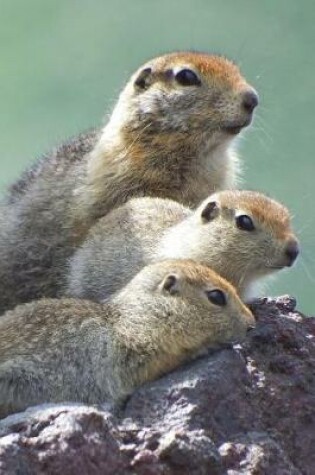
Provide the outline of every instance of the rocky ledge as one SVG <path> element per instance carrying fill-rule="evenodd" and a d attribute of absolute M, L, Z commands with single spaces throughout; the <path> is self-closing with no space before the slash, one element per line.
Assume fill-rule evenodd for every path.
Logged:
<path fill-rule="evenodd" d="M 135 474 L 144 475 L 209 475 L 224 474 L 313 475 L 315 471 L 315 318 L 308 318 L 295 311 L 295 301 L 287 296 L 275 299 L 263 299 L 255 301 L 252 306 L 257 319 L 257 327 L 249 333 L 245 343 L 203 357 L 153 383 L 145 385 L 133 395 L 119 414 L 112 413 L 109 408 L 97 408 L 71 404 L 65 405 L 39 406 L 9 417 L 0 422 L 0 473 L 22 475 L 44 474 L 53 475 Z"/>

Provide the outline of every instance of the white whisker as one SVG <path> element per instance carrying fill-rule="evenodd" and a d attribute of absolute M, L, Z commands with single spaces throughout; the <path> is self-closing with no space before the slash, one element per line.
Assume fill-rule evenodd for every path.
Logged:
<path fill-rule="evenodd" d="M 301 262 L 303 269 L 304 270 L 307 277 L 308 277 L 311 282 L 315 284 L 315 278 L 309 271 L 305 262 L 303 258 L 301 258 L 300 262 Z"/>

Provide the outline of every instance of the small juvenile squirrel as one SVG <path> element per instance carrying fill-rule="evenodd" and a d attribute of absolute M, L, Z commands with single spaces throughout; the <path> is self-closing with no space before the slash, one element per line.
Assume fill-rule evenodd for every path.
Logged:
<path fill-rule="evenodd" d="M 236 66 L 225 58 L 201 53 L 180 52 L 165 55 L 151 60 L 135 73 L 122 91 L 108 123 L 103 130 L 81 135 L 40 160 L 13 185 L 4 205 L 4 218 L 0 232 L 0 290 L 1 294 L 0 313 L 16 304 L 37 298 L 57 296 L 64 277 L 63 267 L 67 259 L 84 239 L 89 228 L 96 220 L 132 197 L 147 196 L 170 198 L 190 206 L 195 206 L 213 191 L 235 187 L 238 170 L 238 160 L 233 150 L 234 139 L 243 128 L 250 124 L 258 100 L 256 92 L 248 85 Z"/>
<path fill-rule="evenodd" d="M 134 199 L 100 219 L 91 229 L 86 240 L 73 256 L 70 261 L 67 295 L 95 300 L 102 300 L 125 285 L 144 265 L 166 258 L 186 258 L 195 260 L 209 266 L 233 284 L 242 298 L 247 299 L 255 296 L 255 283 L 279 269 L 292 265 L 299 252 L 298 242 L 292 231 L 288 210 L 279 203 L 257 192 L 235 190 L 218 192 L 205 200 L 197 209 L 193 211 L 174 201 L 155 198 L 142 198 Z"/>
<path fill-rule="evenodd" d="M 101 305 L 90 301 L 70 299 L 45 299 L 25 304 L 5 313 L 0 322 L 0 417 L 23 410 L 28 406 L 46 402 L 74 401 L 95 404 L 104 402 L 119 403 L 137 387 L 175 368 L 183 362 L 195 357 L 203 349 L 242 340 L 248 329 L 256 324 L 251 313 L 240 300 L 232 286 L 209 268 L 188 260 L 168 260 L 145 267 L 122 291 Z"/>

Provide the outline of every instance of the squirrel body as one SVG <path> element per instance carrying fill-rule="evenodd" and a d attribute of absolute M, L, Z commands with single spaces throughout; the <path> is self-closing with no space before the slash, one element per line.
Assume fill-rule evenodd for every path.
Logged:
<path fill-rule="evenodd" d="M 288 210 L 281 204 L 259 193 L 248 191 L 233 191 L 220 191 L 207 198 L 196 210 L 192 210 L 174 201 L 155 198 L 142 198 L 134 199 L 100 219 L 91 229 L 86 240 L 70 259 L 67 295 L 100 301 L 123 287 L 144 265 L 167 258 L 192 259 L 210 267 L 233 284 L 241 297 L 247 299 L 255 296 L 255 283 L 279 269 L 292 265 L 299 252 L 297 240 L 292 231 Z M 242 228 L 242 221 L 252 228 Z"/>
<path fill-rule="evenodd" d="M 250 123 L 258 101 L 256 92 L 248 85 L 236 66 L 225 58 L 199 53 L 178 52 L 153 59 L 136 71 L 121 93 L 107 125 L 101 130 L 83 134 L 63 145 L 39 161 L 12 186 L 3 205 L 5 217 L 0 233 L 0 270 L 1 312 L 20 303 L 43 297 L 57 297 L 64 280 L 64 267 L 67 260 L 82 241 L 96 220 L 133 197 L 147 196 L 169 198 L 193 207 L 213 191 L 236 187 L 239 164 L 234 149 L 234 139 L 242 129 Z"/>
<path fill-rule="evenodd" d="M 145 267 L 123 290 L 103 304 L 73 299 L 44 299 L 21 305 L 5 313 L 0 322 L 0 417 L 23 410 L 28 406 L 48 402 L 70 401 L 97 404 L 105 402 L 120 403 L 139 386 L 158 377 L 197 355 L 203 348 L 217 348 L 224 344 L 242 340 L 248 329 L 256 324 L 250 311 L 241 301 L 231 285 L 211 270 L 192 261 L 168 260 Z"/>

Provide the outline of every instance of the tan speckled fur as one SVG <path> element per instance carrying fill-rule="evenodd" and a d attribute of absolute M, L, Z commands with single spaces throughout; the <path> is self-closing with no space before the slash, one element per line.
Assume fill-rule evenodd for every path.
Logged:
<path fill-rule="evenodd" d="M 89 228 L 96 220 L 132 197 L 149 196 L 170 198 L 189 206 L 195 206 L 214 190 L 235 188 L 239 166 L 233 147 L 236 134 L 251 121 L 252 113 L 244 107 L 244 95 L 252 90 L 241 75 L 237 67 L 225 58 L 205 54 L 180 52 L 153 59 L 139 69 L 131 78 L 121 94 L 105 129 L 81 135 L 40 160 L 12 186 L 3 207 L 0 235 L 0 313 L 16 304 L 37 298 L 58 296 L 64 280 L 64 265 L 67 259 L 84 239 Z M 196 71 L 201 83 L 197 86 L 183 86 L 176 81 L 175 74 L 184 67 Z M 148 67 L 150 71 L 141 87 L 137 81 Z"/>
<path fill-rule="evenodd" d="M 146 267 L 119 293 L 102 305 L 85 300 L 65 299 L 45 299 L 25 304 L 7 312 L 0 321 L 0 417 L 22 410 L 31 405 L 48 402 L 74 401 L 95 404 L 106 402 L 120 402 L 137 387 L 175 368 L 184 361 L 196 356 L 199 351 L 208 347 L 216 348 L 223 344 L 243 339 L 248 328 L 254 326 L 255 322 L 251 313 L 240 300 L 232 286 L 208 268 L 190 261 L 169 260 Z M 222 306 L 209 300 L 209 291 L 222 291 L 227 302 Z"/>
<path fill-rule="evenodd" d="M 257 192 L 235 191 L 222 191 L 210 196 L 194 211 L 170 200 L 147 198 L 133 199 L 118 209 L 114 210 L 92 227 L 86 240 L 71 258 L 67 294 L 71 296 L 101 300 L 124 286 L 144 265 L 166 258 L 190 258 L 209 266 L 233 284 L 242 298 L 254 297 L 257 290 L 255 284 L 263 278 L 288 265 L 286 250 L 288 245 L 297 242 L 291 227 L 289 212 L 283 205 Z M 236 217 L 241 214 L 247 214 L 253 221 L 256 230 L 250 232 L 239 229 L 236 224 Z M 213 217 L 209 220 L 202 219 L 202 212 L 210 202 L 215 202 L 216 206 Z"/>

